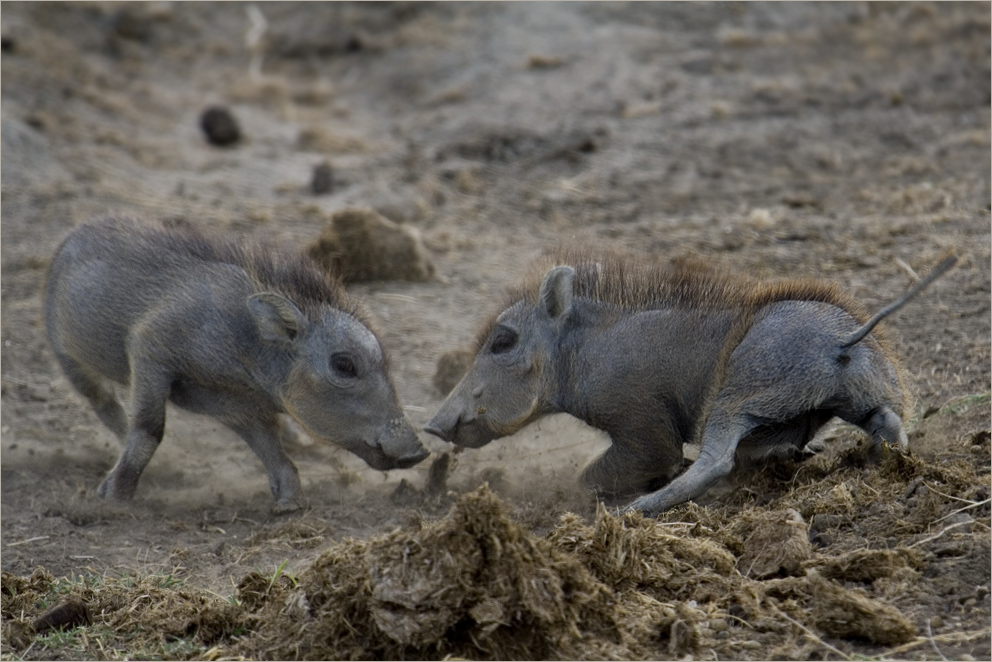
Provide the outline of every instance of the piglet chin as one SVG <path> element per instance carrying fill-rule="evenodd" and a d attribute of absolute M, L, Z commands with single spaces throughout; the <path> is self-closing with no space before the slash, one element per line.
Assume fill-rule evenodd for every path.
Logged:
<path fill-rule="evenodd" d="M 365 461 L 371 468 L 384 471 L 394 469 L 410 468 L 429 456 L 429 451 L 422 447 L 400 457 L 389 456 L 381 450 L 363 443 L 363 446 L 348 449 Z"/>

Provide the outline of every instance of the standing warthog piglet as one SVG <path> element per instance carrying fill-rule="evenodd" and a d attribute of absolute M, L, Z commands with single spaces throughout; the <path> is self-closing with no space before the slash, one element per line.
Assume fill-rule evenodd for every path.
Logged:
<path fill-rule="evenodd" d="M 756 461 L 789 448 L 802 449 L 822 426 L 835 416 L 859 426 L 871 435 L 876 453 L 884 440 L 906 450 L 907 440 L 902 424 L 903 394 L 899 371 L 873 327 L 956 263 L 954 255 L 946 258 L 907 293 L 870 319 L 861 306 L 831 283 L 806 279 L 764 283 L 688 264 L 660 267 L 613 256 L 559 255 L 541 280 L 534 277 L 511 292 L 501 313 L 486 322 L 478 336 L 476 360 L 425 429 L 458 445 L 475 448 L 514 432 L 547 413 L 566 412 L 610 434 L 612 446 L 583 473 L 583 483 L 605 495 L 622 499 L 644 494 L 628 506 L 652 515 L 702 494 L 740 460 Z M 683 443 L 700 442 L 700 456 L 683 474 Z"/>
<path fill-rule="evenodd" d="M 429 455 L 400 409 L 379 342 L 360 306 L 305 256 L 254 242 L 204 236 L 187 223 L 164 226 L 145 225 L 131 220 L 110 220 L 74 229 L 58 250 L 48 273 L 45 307 L 46 326 L 52 349 L 72 385 L 89 400 L 101 421 L 126 443 L 122 456 L 98 489 L 99 495 L 126 502 L 133 498 L 139 477 L 163 437 L 167 400 L 184 409 L 214 417 L 239 434 L 265 464 L 277 510 L 292 510 L 303 503 L 297 469 L 281 448 L 279 414 L 288 413 L 312 436 L 337 443 L 379 470 L 412 466 Z M 107 380 L 130 386 L 130 418 L 108 387 Z"/>

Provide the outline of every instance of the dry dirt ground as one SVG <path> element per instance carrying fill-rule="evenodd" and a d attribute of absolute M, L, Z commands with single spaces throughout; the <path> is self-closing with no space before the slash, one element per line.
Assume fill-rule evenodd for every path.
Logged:
<path fill-rule="evenodd" d="M 16 582 L 42 566 L 55 577 L 172 575 L 191 587 L 234 596 L 272 627 L 288 615 L 251 591 L 250 572 L 317 578 L 333 556 L 384 536 L 434 536 L 478 505 L 505 536 L 569 555 L 631 611 L 613 648 L 561 644 L 574 628 L 531 648 L 498 647 L 537 623 L 484 597 L 450 614 L 434 604 L 431 623 L 373 609 L 366 641 L 345 649 L 295 649 L 220 637 L 224 655 L 559 657 L 831 658 L 881 655 L 921 659 L 989 659 L 990 111 L 990 11 L 988 3 L 440 3 L 256 3 L 268 26 L 251 49 L 249 5 L 237 3 L 2 3 L 2 563 L 5 601 Z M 41 295 L 48 260 L 71 227 L 108 214 L 189 221 L 197 225 L 307 244 L 318 236 L 333 211 L 363 205 L 420 230 L 437 271 L 429 283 L 380 282 L 351 285 L 380 323 L 400 398 L 414 426 L 423 426 L 444 399 L 431 384 L 440 355 L 471 342 L 478 321 L 533 258 L 562 240 L 649 255 L 660 261 L 690 255 L 764 277 L 816 276 L 840 282 L 874 310 L 898 295 L 947 248 L 960 253 L 961 264 L 886 324 L 913 391 L 907 418 L 912 456 L 870 466 L 855 459 L 863 437 L 849 427 L 834 428 L 822 457 L 738 479 L 740 489 L 674 510 L 657 524 L 627 521 L 629 531 L 666 531 L 719 548 L 721 581 L 747 582 L 747 600 L 713 590 L 663 593 L 664 580 L 592 562 L 593 536 L 617 524 L 576 486 L 576 473 L 609 442 L 568 416 L 551 417 L 488 447 L 455 455 L 444 495 L 424 494 L 430 462 L 385 475 L 338 449 L 302 441 L 290 448 L 312 506 L 303 513 L 274 517 L 264 470 L 245 444 L 212 420 L 170 410 L 165 438 L 128 506 L 102 502 L 95 490 L 119 453 L 118 443 L 62 376 L 45 342 Z M 884 637 L 841 627 L 823 607 L 840 590 L 871 600 L 867 613 L 895 610 L 901 624 Z M 801 530 L 800 559 L 757 573 L 753 539 L 773 520 Z M 206 143 L 198 116 L 209 104 L 225 104 L 240 121 L 243 141 L 224 149 Z M 883 572 L 847 575 L 836 568 L 865 564 L 851 554 L 903 559 Z M 333 170 L 330 193 L 311 192 L 311 169 L 326 159 Z M 31 620 L 40 607 L 28 604 L 3 618 Z M 25 654 L 5 628 L 4 657 Z M 589 612 L 578 610 L 574 620 L 592 638 Z M 475 489 L 486 481 L 500 499 L 495 504 Z M 422 435 L 436 456 L 449 445 Z"/>

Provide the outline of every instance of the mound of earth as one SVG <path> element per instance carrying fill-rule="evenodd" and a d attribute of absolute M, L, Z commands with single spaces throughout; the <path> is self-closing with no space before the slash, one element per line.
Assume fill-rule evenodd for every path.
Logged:
<path fill-rule="evenodd" d="M 821 522 L 828 513 L 846 513 L 837 524 L 853 524 L 852 514 L 880 503 L 891 510 L 921 478 L 938 491 L 974 480 L 974 470 L 964 465 L 936 470 L 915 459 L 890 453 L 878 471 L 866 476 L 843 460 L 830 471 L 795 476 L 800 485 L 765 507 L 746 507 L 735 513 L 718 513 L 690 504 L 655 520 L 633 513 L 617 518 L 600 505 L 591 523 L 568 513 L 543 537 L 513 519 L 510 507 L 485 486 L 459 497 L 447 515 L 383 535 L 334 543 L 297 574 L 251 572 L 240 578 L 233 603 L 211 592 L 163 586 L 160 578 L 142 578 L 130 584 L 60 583 L 42 569 L 25 578 L 3 573 L 4 649 L 27 654 L 51 613 L 35 613 L 57 594 L 59 610 L 87 613 L 86 622 L 66 622 L 65 627 L 112 628 L 123 646 L 141 648 L 141 637 L 185 640 L 192 646 L 210 647 L 215 656 L 236 655 L 251 659 L 649 659 L 665 656 L 703 655 L 708 650 L 730 659 L 807 658 L 817 650 L 842 653 L 856 643 L 890 655 L 932 642 L 919 634 L 933 566 L 947 544 L 976 551 L 976 561 L 989 561 L 989 540 L 981 521 L 969 518 L 969 527 L 950 526 L 936 535 L 928 533 L 932 514 L 877 522 L 864 517 L 866 540 L 899 540 L 893 548 L 814 548 L 800 509 Z M 769 534 L 785 542 L 793 533 L 796 543 L 768 544 Z M 961 633 L 962 642 L 977 633 Z"/>
<path fill-rule="evenodd" d="M 307 250 L 310 255 L 329 272 L 336 274 L 346 282 L 385 280 L 400 280 L 423 281 L 429 280 L 435 275 L 435 269 L 417 229 L 394 223 L 372 209 L 350 208 L 334 213 L 319 237 L 311 243 Z"/>

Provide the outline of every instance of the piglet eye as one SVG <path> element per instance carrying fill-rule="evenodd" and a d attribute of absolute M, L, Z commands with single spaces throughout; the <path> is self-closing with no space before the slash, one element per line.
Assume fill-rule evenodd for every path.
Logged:
<path fill-rule="evenodd" d="M 344 354 L 334 354 L 331 358 L 331 367 L 337 376 L 347 378 L 354 378 L 358 376 L 358 371 L 352 359 L 348 356 Z"/>
<path fill-rule="evenodd" d="M 512 330 L 505 327 L 499 327 L 495 332 L 490 347 L 491 354 L 501 354 L 510 351 L 517 345 L 519 338 L 519 334 Z"/>

